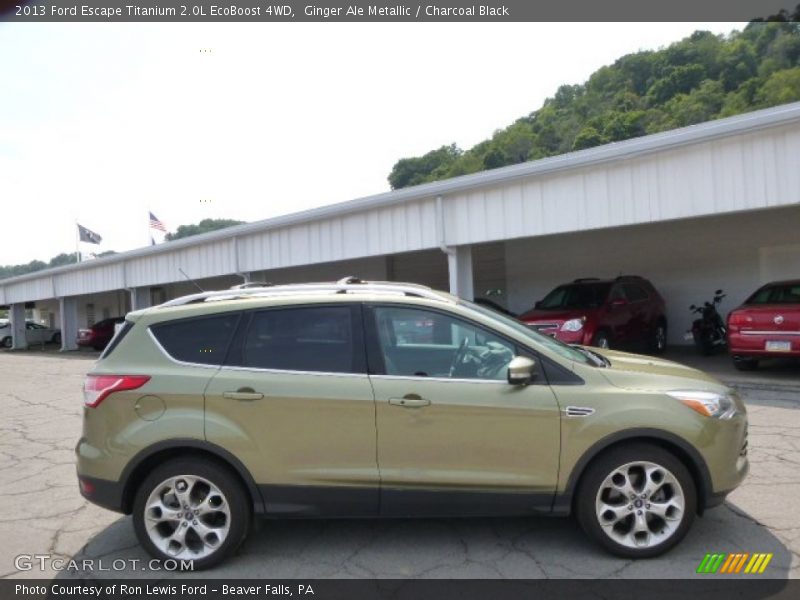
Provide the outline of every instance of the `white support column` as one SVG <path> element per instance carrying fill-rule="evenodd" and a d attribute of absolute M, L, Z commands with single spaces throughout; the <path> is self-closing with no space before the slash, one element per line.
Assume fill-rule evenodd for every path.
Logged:
<path fill-rule="evenodd" d="M 131 310 L 134 311 L 151 307 L 151 295 L 149 287 L 141 287 L 139 288 L 134 288 L 130 289 L 131 305 Z"/>
<path fill-rule="evenodd" d="M 447 248 L 450 293 L 464 299 L 472 301 L 474 297 L 473 268 L 471 246 L 459 246 Z"/>
<path fill-rule="evenodd" d="M 59 301 L 60 324 L 61 336 L 61 352 L 67 351 L 77 350 L 78 318 L 78 302 L 76 297 L 61 297 Z"/>
<path fill-rule="evenodd" d="M 9 312 L 11 328 L 10 329 L 13 341 L 12 349 L 20 350 L 27 349 L 28 345 L 27 340 L 26 330 L 25 307 L 24 303 L 11 304 Z"/>

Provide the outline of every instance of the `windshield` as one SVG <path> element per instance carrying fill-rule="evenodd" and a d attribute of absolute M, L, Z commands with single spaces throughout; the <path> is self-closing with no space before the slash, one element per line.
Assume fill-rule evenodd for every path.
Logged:
<path fill-rule="evenodd" d="M 787 284 L 769 285 L 762 288 L 752 295 L 744 304 L 800 304 L 800 282 Z"/>
<path fill-rule="evenodd" d="M 466 306 L 507 326 L 522 334 L 529 339 L 536 345 L 542 346 L 556 353 L 566 359 L 590 366 L 597 366 L 597 363 L 584 353 L 553 338 L 539 333 L 529 328 L 521 322 L 492 310 L 468 301 L 459 299 L 459 304 Z"/>
<path fill-rule="evenodd" d="M 582 283 L 559 286 L 547 295 L 542 301 L 537 304 L 536 308 L 545 310 L 556 309 L 583 309 L 600 307 L 605 301 L 611 287 L 611 283 L 604 283 L 590 284 Z"/>

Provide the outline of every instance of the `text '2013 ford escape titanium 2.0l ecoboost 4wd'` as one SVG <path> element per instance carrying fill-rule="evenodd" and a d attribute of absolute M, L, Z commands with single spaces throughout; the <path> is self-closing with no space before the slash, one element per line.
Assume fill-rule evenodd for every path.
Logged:
<path fill-rule="evenodd" d="M 336 283 L 264 287 L 197 294 L 131 313 L 86 380 L 83 435 L 76 448 L 81 494 L 97 504 L 132 515 L 138 540 L 155 557 L 193 559 L 195 569 L 210 567 L 232 554 L 244 539 L 254 516 L 279 517 L 575 514 L 589 536 L 619 556 L 656 557 L 681 541 L 696 515 L 719 503 L 740 483 L 748 470 L 746 408 L 735 392 L 700 371 L 663 360 L 606 350 L 567 346 L 498 313 L 423 286 L 392 283 L 367 283 L 351 277 Z"/>

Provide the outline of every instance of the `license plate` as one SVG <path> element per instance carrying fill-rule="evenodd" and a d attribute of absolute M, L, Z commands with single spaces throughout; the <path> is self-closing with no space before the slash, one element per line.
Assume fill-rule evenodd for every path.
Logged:
<path fill-rule="evenodd" d="M 683 338 L 685 340 L 693 340 L 694 338 L 694 336 L 692 332 L 685 332 Z"/>
<path fill-rule="evenodd" d="M 765 351 L 784 352 L 791 351 L 791 341 L 766 341 L 765 346 Z"/>

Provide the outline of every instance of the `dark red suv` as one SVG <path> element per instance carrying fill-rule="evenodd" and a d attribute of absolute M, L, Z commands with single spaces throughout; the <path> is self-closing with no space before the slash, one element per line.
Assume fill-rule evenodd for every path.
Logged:
<path fill-rule="evenodd" d="M 89 346 L 97 350 L 103 350 L 113 337 L 116 325 L 125 321 L 124 317 L 114 317 L 102 320 L 86 329 L 79 329 L 76 343 L 80 346 Z"/>
<path fill-rule="evenodd" d="M 660 354 L 666 347 L 667 325 L 664 300 L 649 281 L 639 276 L 621 276 L 614 279 L 583 278 L 557 287 L 529 311 L 522 314 L 519 319 L 536 330 L 570 344 L 591 345 L 604 348 L 643 347 Z"/>

